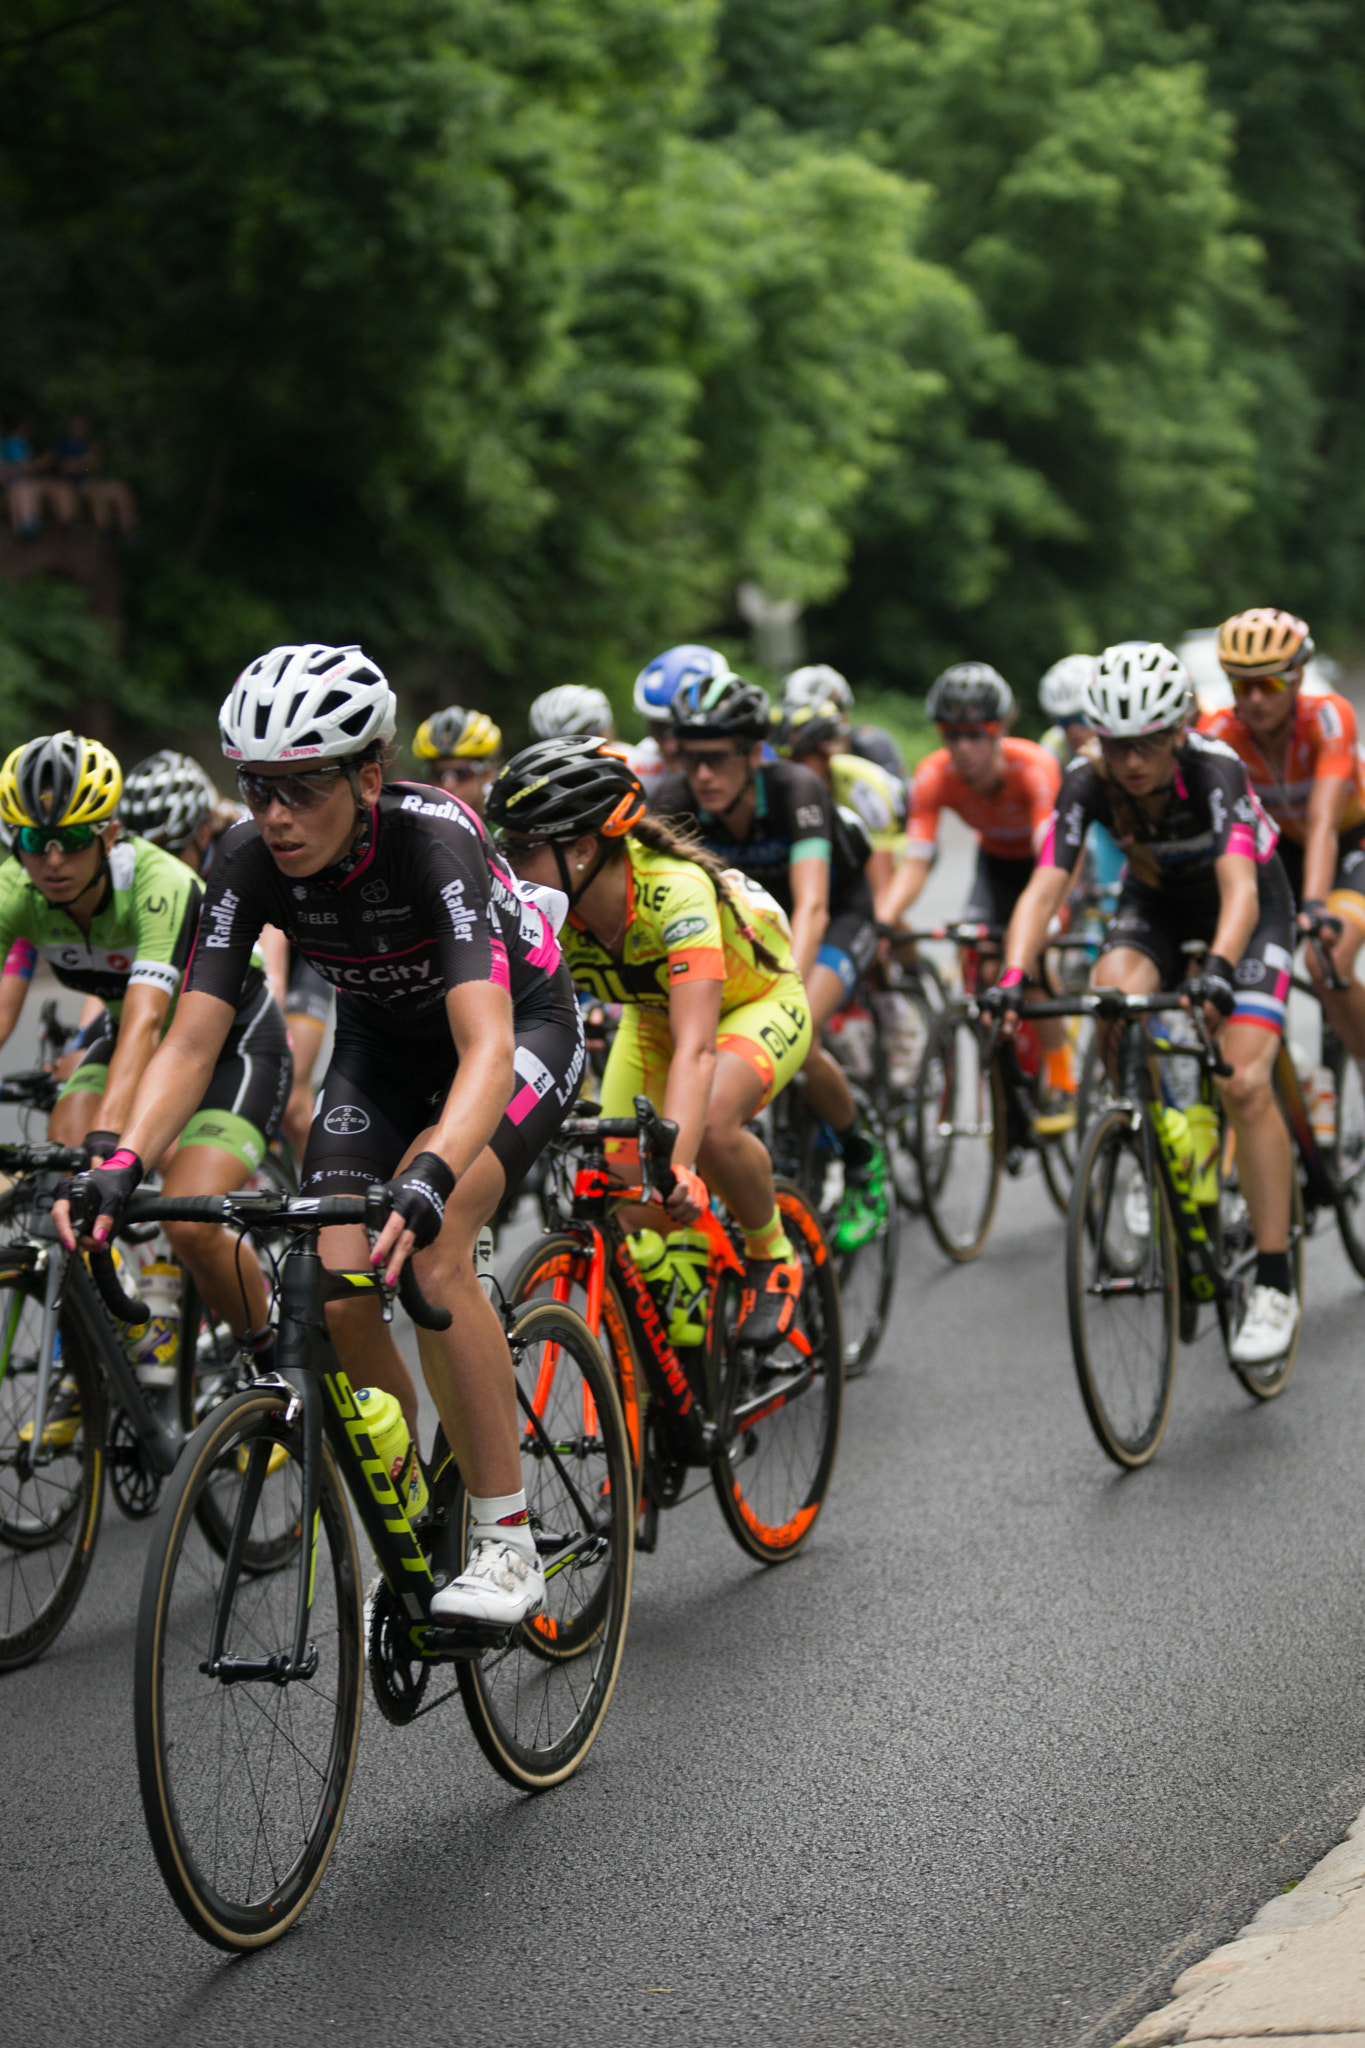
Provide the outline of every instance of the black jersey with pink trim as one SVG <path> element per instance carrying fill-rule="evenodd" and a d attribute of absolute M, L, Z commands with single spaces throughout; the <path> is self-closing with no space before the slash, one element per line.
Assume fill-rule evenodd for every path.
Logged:
<path fill-rule="evenodd" d="M 1244 766 L 1230 747 L 1192 731 L 1175 752 L 1173 777 L 1162 814 L 1155 818 L 1107 778 L 1098 761 L 1078 753 L 1066 770 L 1038 860 L 1039 864 L 1071 870 L 1082 853 L 1091 821 L 1102 824 L 1126 855 L 1131 875 L 1145 886 L 1178 895 L 1216 893 L 1215 862 L 1227 852 L 1253 858 L 1259 872 L 1275 855 L 1277 830 L 1251 790 Z"/>
<path fill-rule="evenodd" d="M 446 1033 L 444 993 L 465 983 L 487 981 L 509 989 L 518 1022 L 550 1010 L 561 958 L 554 930 L 540 907 L 523 897 L 476 814 L 457 798 L 422 784 L 395 783 L 384 787 L 360 839 L 343 861 L 306 879 L 284 876 L 252 822 L 235 826 L 221 838 L 209 880 L 185 987 L 235 1003 L 258 931 L 267 923 L 279 928 L 324 980 L 390 1031 L 414 1038 Z"/>

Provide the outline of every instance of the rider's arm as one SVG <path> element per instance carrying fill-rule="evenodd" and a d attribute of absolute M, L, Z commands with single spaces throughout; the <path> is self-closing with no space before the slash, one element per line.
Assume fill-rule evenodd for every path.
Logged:
<path fill-rule="evenodd" d="M 1230 852 L 1220 855 L 1214 863 L 1220 898 L 1219 917 L 1210 950 L 1234 966 L 1239 962 L 1258 921 L 1259 910 L 1255 860 L 1250 855 Z"/>
<path fill-rule="evenodd" d="M 1036 964 L 1045 943 L 1050 924 L 1073 886 L 1073 871 L 1049 865 L 1038 865 L 1014 908 L 1005 939 L 1003 973 L 1013 968 L 1028 976 Z"/>
<path fill-rule="evenodd" d="M 266 977 L 270 992 L 281 1009 L 285 1010 L 289 976 L 289 943 L 284 934 L 274 926 L 266 925 L 261 930 L 257 944 L 265 963 Z"/>
<path fill-rule="evenodd" d="M 100 1129 L 121 1134 L 142 1078 L 156 1050 L 171 1000 L 163 989 L 146 983 L 131 983 L 124 997 L 115 1046 L 109 1064 L 108 1077 L 99 1114 Z"/>
<path fill-rule="evenodd" d="M 669 990 L 669 1026 L 673 1044 L 663 1106 L 663 1115 L 679 1125 L 672 1157 L 673 1166 L 694 1169 L 706 1120 L 717 1061 L 717 1037 L 724 983 L 719 980 L 694 979 L 680 982 Z"/>
<path fill-rule="evenodd" d="M 158 1160 L 200 1105 L 236 1015 L 234 1005 L 207 993 L 188 991 L 182 995 L 169 1031 L 149 1059 L 143 1061 L 140 1081 L 128 1112 L 111 1129 L 121 1130 L 123 1148 L 135 1152 L 144 1163 Z M 115 1060 L 122 1051 L 134 997 L 156 994 L 147 988 L 133 988 L 125 1002 Z M 110 1083 L 105 1096 L 106 1108 L 111 1100 L 115 1066 L 111 1062 Z"/>
<path fill-rule="evenodd" d="M 933 865 L 932 859 L 912 852 L 895 872 L 884 893 L 878 895 L 876 913 L 880 922 L 889 925 L 897 924 L 922 892 Z"/>
<path fill-rule="evenodd" d="M 789 869 L 792 895 L 792 916 L 793 950 L 797 971 L 805 983 L 810 977 L 829 919 L 830 862 L 826 857 L 814 856 L 792 861 Z"/>
<path fill-rule="evenodd" d="M 1338 835 L 1348 793 L 1352 786 L 1350 777 L 1320 776 L 1314 780 L 1309 798 L 1303 868 L 1303 898 L 1305 902 L 1325 901 L 1332 887 L 1338 860 Z"/>
<path fill-rule="evenodd" d="M 877 917 L 886 924 L 896 924 L 915 902 L 926 884 L 936 855 L 939 823 L 943 804 L 944 780 L 948 765 L 947 751 L 937 750 L 919 764 L 910 786 L 910 810 L 906 833 L 907 854 L 877 906 Z"/>

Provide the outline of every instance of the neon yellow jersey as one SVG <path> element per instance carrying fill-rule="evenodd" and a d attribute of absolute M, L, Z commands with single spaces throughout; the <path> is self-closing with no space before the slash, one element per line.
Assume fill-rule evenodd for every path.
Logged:
<path fill-rule="evenodd" d="M 900 850 L 904 847 L 903 802 L 896 780 L 878 764 L 852 754 L 835 754 L 830 761 L 832 793 L 836 805 L 853 810 L 861 820 L 875 849 Z"/>
<path fill-rule="evenodd" d="M 722 1016 L 765 995 L 795 971 L 787 916 L 773 898 L 737 870 L 727 870 L 726 881 L 743 907 L 741 913 L 719 900 L 709 875 L 691 861 L 655 852 L 628 835 L 624 847 L 628 873 L 627 918 L 620 961 L 571 914 L 559 937 L 575 981 L 600 1000 L 666 1011 L 671 988 L 687 979 L 723 982 Z M 745 923 L 781 964 L 778 974 L 760 964 L 741 928 Z"/>

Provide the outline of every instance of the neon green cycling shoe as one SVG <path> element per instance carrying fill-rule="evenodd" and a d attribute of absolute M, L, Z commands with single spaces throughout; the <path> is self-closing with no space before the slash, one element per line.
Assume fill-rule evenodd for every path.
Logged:
<path fill-rule="evenodd" d="M 877 1146 L 866 1163 L 856 1168 L 846 1170 L 845 1183 L 830 1238 L 832 1248 L 839 1255 L 852 1253 L 879 1235 L 886 1227 L 890 1206 L 885 1153 Z"/>

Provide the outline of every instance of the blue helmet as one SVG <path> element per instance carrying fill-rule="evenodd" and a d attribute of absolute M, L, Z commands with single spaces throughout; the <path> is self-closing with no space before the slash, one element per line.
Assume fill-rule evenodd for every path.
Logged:
<path fill-rule="evenodd" d="M 667 650 L 648 664 L 636 678 L 633 700 L 636 711 L 649 721 L 660 722 L 666 720 L 675 694 L 685 683 L 726 678 L 733 673 L 727 659 L 716 650 L 701 645 L 683 644 Z"/>

